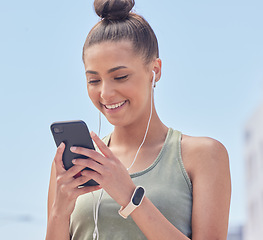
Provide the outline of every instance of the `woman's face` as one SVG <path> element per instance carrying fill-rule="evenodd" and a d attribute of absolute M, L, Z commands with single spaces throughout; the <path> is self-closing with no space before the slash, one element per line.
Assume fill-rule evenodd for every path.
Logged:
<path fill-rule="evenodd" d="M 150 110 L 151 91 L 152 79 L 152 64 L 146 65 L 142 57 L 134 52 L 131 42 L 127 41 L 122 41 L 118 42 L 103 42 L 92 46 L 85 50 L 84 60 L 87 82 L 87 87 L 89 96 L 94 105 L 102 112 L 110 123 L 116 126 L 127 126 L 131 124 L 138 124 L 144 119 L 148 119 Z"/>

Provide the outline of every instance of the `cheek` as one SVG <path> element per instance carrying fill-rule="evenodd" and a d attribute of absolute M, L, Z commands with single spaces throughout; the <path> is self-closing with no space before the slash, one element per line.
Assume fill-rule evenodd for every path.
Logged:
<path fill-rule="evenodd" d="M 134 86 L 128 89 L 128 91 L 130 95 L 131 97 L 132 95 L 133 100 L 137 102 L 142 103 L 142 104 L 147 101 L 148 98 L 149 100 L 150 94 L 150 93 L 147 88 L 147 86 L 140 84 L 142 85 L 137 85 L 135 88 Z"/>
<path fill-rule="evenodd" d="M 89 97 L 95 106 L 99 105 L 98 104 L 98 95 L 95 89 L 88 87 L 87 88 L 87 89 Z"/>

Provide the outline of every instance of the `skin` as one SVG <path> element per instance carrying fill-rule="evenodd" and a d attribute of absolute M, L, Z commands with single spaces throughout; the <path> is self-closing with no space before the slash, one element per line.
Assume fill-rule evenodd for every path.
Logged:
<path fill-rule="evenodd" d="M 87 88 L 89 96 L 94 105 L 102 112 L 110 123 L 114 125 L 114 130 L 108 147 L 95 134 L 91 133 L 92 138 L 103 154 L 92 150 L 81 148 L 72 148 L 70 151 L 88 156 L 91 159 L 76 159 L 72 168 L 67 171 L 63 168 L 62 155 L 64 148 L 63 143 L 58 149 L 52 167 L 48 200 L 48 222 L 46 240 L 52 239 L 69 240 L 69 220 L 78 196 L 102 188 L 121 206 L 127 205 L 136 186 L 135 186 L 128 174 L 141 171 L 151 165 L 162 148 L 168 129 L 160 120 L 154 107 L 148 134 L 145 142 L 132 168 L 127 171 L 143 138 L 150 112 L 153 70 L 156 72 L 156 82 L 161 78 L 161 59 L 155 59 L 150 63 L 146 65 L 141 55 L 135 53 L 129 40 L 119 42 L 105 42 L 89 47 L 85 52 L 84 58 L 87 81 Z M 228 155 L 224 146 L 219 142 L 213 139 L 205 137 L 194 137 L 183 135 L 181 143 L 182 157 L 184 165 L 193 185 L 192 234 L 192 240 L 215 239 L 221 240 L 226 239 L 227 234 L 231 187 Z M 184 235 L 165 218 L 146 196 L 140 206 L 131 213 L 131 217 L 148 239 L 175 239 L 182 240 L 188 238 Z M 90 179 L 95 179 L 101 186 L 80 188 L 76 187 Z M 92 168 L 96 171 L 82 171 L 82 176 L 76 180 L 73 176 L 86 167 Z M 116 104 L 123 105 L 115 109 L 110 109 Z"/>

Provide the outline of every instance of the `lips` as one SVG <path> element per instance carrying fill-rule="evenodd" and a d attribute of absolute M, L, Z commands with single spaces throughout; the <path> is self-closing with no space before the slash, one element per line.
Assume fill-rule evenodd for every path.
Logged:
<path fill-rule="evenodd" d="M 113 110 L 118 108 L 125 104 L 126 100 L 115 104 L 103 104 L 103 105 L 106 109 Z"/>

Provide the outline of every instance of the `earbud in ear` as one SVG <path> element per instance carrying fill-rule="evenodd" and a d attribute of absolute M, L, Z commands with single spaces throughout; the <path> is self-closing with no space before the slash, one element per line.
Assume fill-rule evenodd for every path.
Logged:
<path fill-rule="evenodd" d="M 155 79 L 156 75 L 155 71 L 152 70 L 153 74 L 152 84 L 152 88 L 156 87 L 155 86 Z"/>

